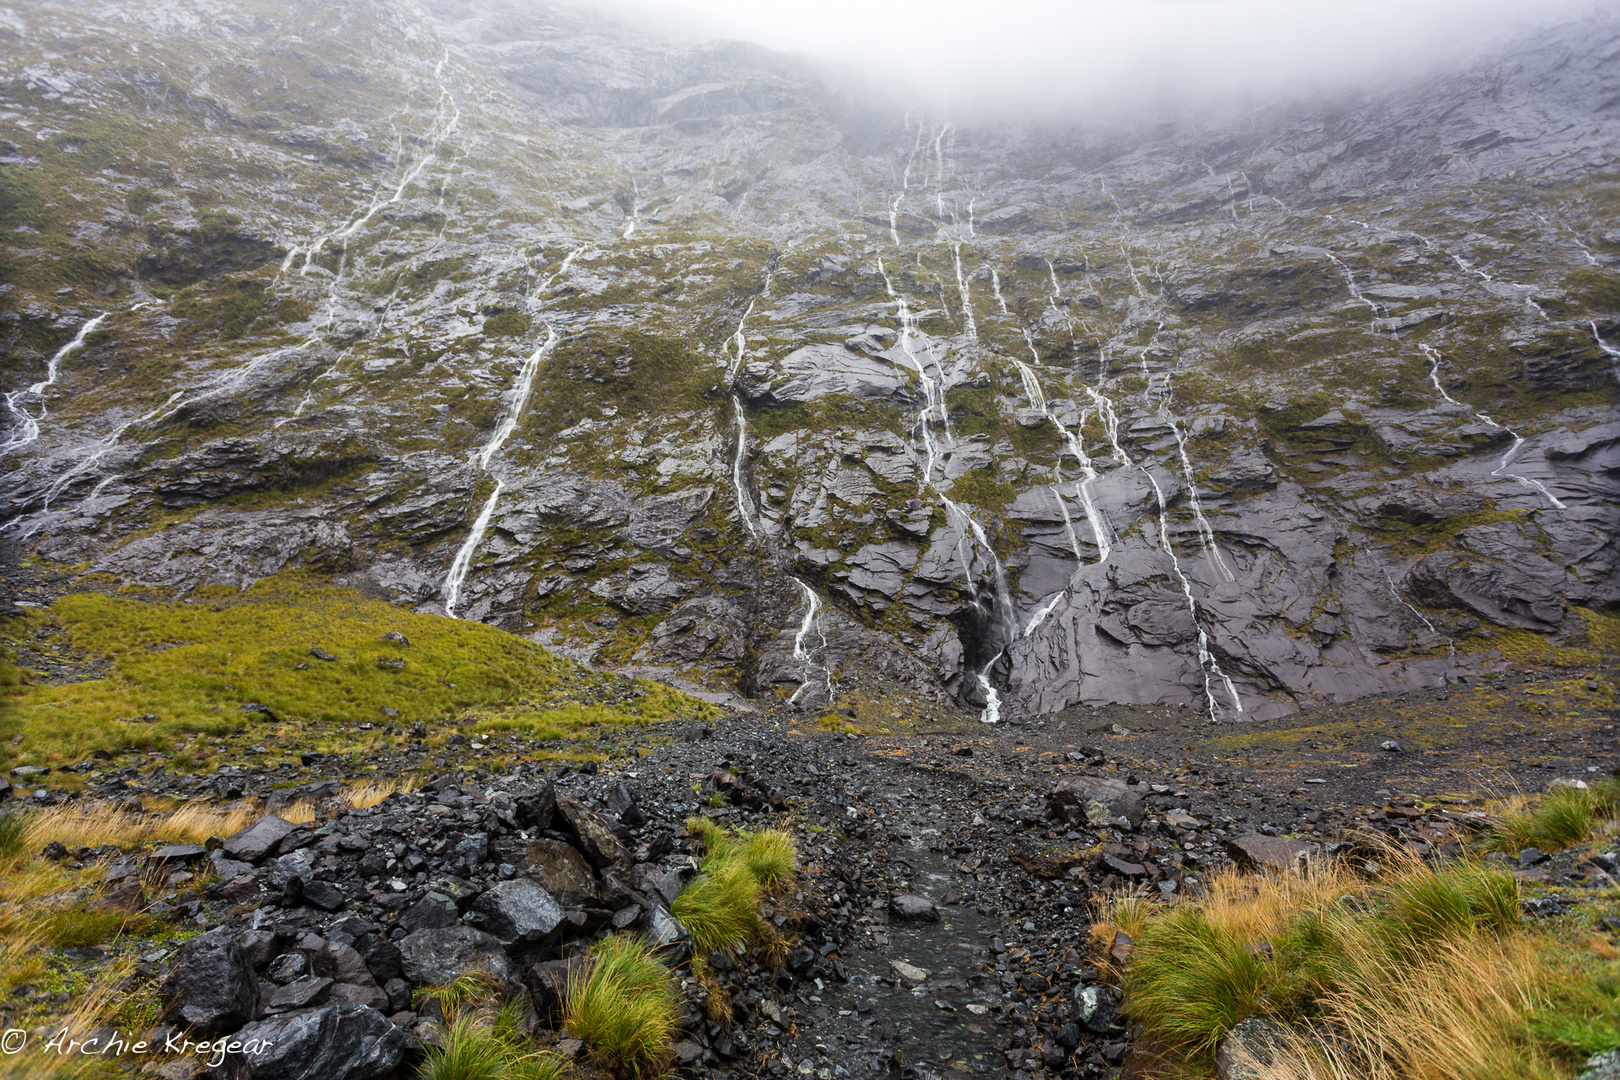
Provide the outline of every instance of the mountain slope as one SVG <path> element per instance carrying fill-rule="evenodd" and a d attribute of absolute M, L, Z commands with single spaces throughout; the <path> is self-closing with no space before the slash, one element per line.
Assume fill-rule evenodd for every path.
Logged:
<path fill-rule="evenodd" d="M 948 117 L 879 115 L 826 89 L 805 66 L 746 45 L 672 46 L 572 11 L 493 4 L 206 5 L 22 5 L 3 27 L 4 375 L 9 390 L 7 535 L 91 581 L 189 590 L 309 566 L 416 608 L 491 622 L 601 664 L 666 667 L 718 684 L 818 701 L 848 677 L 884 676 L 1013 716 L 1103 701 L 1180 703 L 1218 719 L 1260 717 L 1488 670 L 1543 639 L 1577 648 L 1617 604 L 1617 353 L 1620 325 L 1617 21 L 1597 20 L 1545 32 L 1474 68 L 1352 100 L 1283 104 L 1233 118 L 1133 127 L 953 126 Z"/>

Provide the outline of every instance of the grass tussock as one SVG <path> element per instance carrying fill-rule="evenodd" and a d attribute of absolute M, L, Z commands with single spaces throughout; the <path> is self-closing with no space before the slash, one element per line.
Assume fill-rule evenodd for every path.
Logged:
<path fill-rule="evenodd" d="M 48 842 L 58 842 L 68 848 L 113 846 L 124 848 L 147 843 L 201 843 L 211 836 L 228 836 L 253 822 L 259 815 L 253 807 L 241 803 L 225 808 L 198 803 L 184 805 L 170 811 L 142 812 L 106 803 L 75 802 L 32 812 L 13 812 L 0 817 L 0 858 L 7 858 L 14 868 L 18 859 L 35 856 Z"/>
<path fill-rule="evenodd" d="M 424 1080 L 556 1080 L 565 1072 L 566 1062 L 556 1055 L 539 1050 L 525 1030 L 526 1003 L 502 1000 L 501 984 L 488 974 L 473 972 L 442 985 L 418 989 L 413 1000 L 418 1009 L 435 1004 L 446 1022 L 437 1044 L 427 1048 L 418 1075 Z"/>
<path fill-rule="evenodd" d="M 1532 846 L 1551 853 L 1586 841 L 1595 829 L 1615 817 L 1620 810 L 1620 780 L 1609 778 L 1585 788 L 1559 784 L 1537 799 L 1511 798 L 1488 836 L 1488 848 L 1512 853 Z"/>
<path fill-rule="evenodd" d="M 1142 1028 L 1139 1046 L 1158 1061 L 1148 1076 L 1211 1076 L 1216 1050 L 1234 1026 L 1249 1016 L 1269 1017 L 1278 1025 L 1268 1046 L 1238 1044 L 1239 1052 L 1266 1080 L 1554 1080 L 1593 1053 L 1620 1046 L 1620 965 L 1556 938 L 1551 930 L 1520 923 L 1516 879 L 1477 860 L 1429 865 L 1392 849 L 1379 858 L 1386 868 L 1376 887 L 1338 864 L 1317 865 L 1309 875 L 1224 876 L 1212 882 L 1205 896 L 1169 908 L 1115 904 L 1110 928 L 1141 919 L 1123 979 L 1127 1016 Z"/>
<path fill-rule="evenodd" d="M 758 915 L 761 896 L 790 877 L 798 868 L 797 848 L 789 834 L 778 830 L 762 830 L 750 833 L 729 833 L 709 819 L 696 817 L 688 822 L 688 829 L 701 838 L 706 850 L 699 872 L 671 906 L 671 911 L 691 933 L 694 952 L 700 964 L 717 951 L 734 950 L 752 942 L 764 947 L 776 944 L 776 937 Z"/>
<path fill-rule="evenodd" d="M 590 723 L 632 724 L 711 712 L 711 707 L 657 684 L 637 682 L 627 689 L 619 679 L 584 671 L 522 638 L 479 623 L 417 614 L 354 592 L 320 584 L 306 575 L 286 572 L 240 593 L 221 592 L 196 602 L 155 602 L 91 593 L 64 595 L 47 611 L 26 614 L 20 633 L 61 634 L 67 647 L 107 663 L 106 677 L 56 684 L 7 677 L 0 687 L 0 746 L 10 764 L 79 761 L 92 750 L 167 749 L 185 733 L 226 734 L 253 718 L 241 706 L 258 703 L 282 718 L 324 723 L 376 718 L 379 704 L 398 709 L 401 723 L 441 722 L 474 709 L 511 709 L 514 725 L 524 717 L 569 731 Z M 611 705 L 579 705 L 570 698 L 586 691 L 595 699 L 607 688 L 618 697 Z M 392 629 L 405 634 L 409 646 L 381 640 Z M 328 661 L 310 655 L 315 647 L 336 658 Z"/>
<path fill-rule="evenodd" d="M 611 936 L 592 948 L 593 963 L 587 976 L 574 980 L 569 987 L 564 1012 L 564 1028 L 583 1041 L 595 1065 L 616 1076 L 641 1080 L 663 1074 L 669 1060 L 677 1016 L 677 998 L 671 974 L 640 938 Z"/>

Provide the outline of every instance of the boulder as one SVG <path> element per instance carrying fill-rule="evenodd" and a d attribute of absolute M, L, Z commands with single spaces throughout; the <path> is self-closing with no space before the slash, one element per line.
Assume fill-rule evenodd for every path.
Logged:
<path fill-rule="evenodd" d="M 1276 1020 L 1252 1015 L 1236 1024 L 1221 1043 L 1217 1053 L 1217 1080 L 1262 1080 L 1269 1075 L 1275 1056 L 1284 1044 L 1281 1039 L 1285 1029 Z"/>
<path fill-rule="evenodd" d="M 934 902 L 927 897 L 913 894 L 902 894 L 893 897 L 889 904 L 889 911 L 897 918 L 907 921 L 939 921 L 940 914 Z"/>
<path fill-rule="evenodd" d="M 234 1080 L 380 1080 L 398 1068 L 406 1048 L 406 1033 L 373 1008 L 351 1003 L 333 1003 L 315 1008 L 296 1011 L 247 1025 L 232 1038 L 243 1044 L 240 1052 L 227 1057 L 226 1074 Z"/>
<path fill-rule="evenodd" d="M 206 849 L 198 845 L 184 844 L 169 844 L 147 855 L 144 860 L 148 869 L 162 870 L 186 866 L 204 859 L 208 854 Z"/>
<path fill-rule="evenodd" d="M 272 990 L 264 996 L 262 1004 L 265 1014 L 275 1014 L 310 1007 L 324 1002 L 336 981 L 328 977 L 306 976 Z"/>
<path fill-rule="evenodd" d="M 409 932 L 454 926 L 458 922 L 459 916 L 457 905 L 448 897 L 436 892 L 428 892 L 423 898 L 403 912 L 398 919 L 398 925 Z"/>
<path fill-rule="evenodd" d="M 544 961 L 531 967 L 527 981 L 533 1004 L 540 1017 L 549 1022 L 555 1022 L 561 1018 L 566 1002 L 569 986 L 572 981 L 588 977 L 594 961 L 587 955 L 570 958 Z"/>
<path fill-rule="evenodd" d="M 557 808 L 557 797 L 553 785 L 548 781 L 531 790 L 513 794 L 514 818 L 518 828 L 550 829 Z"/>
<path fill-rule="evenodd" d="M 1102 825 L 1122 817 L 1126 818 L 1133 828 L 1140 825 L 1144 815 L 1144 790 L 1115 779 L 1083 776 L 1061 780 L 1048 795 L 1046 811 L 1048 816 L 1070 824 Z"/>
<path fill-rule="evenodd" d="M 1112 999 L 1108 988 L 1097 984 L 1078 986 L 1073 993 L 1071 1011 L 1072 1018 L 1080 1026 L 1093 1033 L 1100 1034 L 1107 1031 L 1117 1015 L 1117 1009 Z"/>
<path fill-rule="evenodd" d="M 1271 869 L 1292 871 L 1300 868 L 1304 861 L 1318 851 L 1320 845 L 1292 838 L 1268 836 L 1260 834 L 1250 834 L 1230 839 L 1226 845 L 1227 855 L 1241 868 L 1253 870 Z"/>
<path fill-rule="evenodd" d="M 537 942 L 549 936 L 563 922 L 564 909 L 551 894 L 528 878 L 516 878 L 498 884 L 480 895 L 473 905 L 473 913 L 468 916 L 469 923 L 478 915 L 477 924 L 505 946 L 521 942 Z"/>
<path fill-rule="evenodd" d="M 161 989 L 164 1022 L 188 1028 L 199 1036 L 208 1037 L 233 1031 L 253 1018 L 259 999 L 259 987 L 251 965 L 242 947 L 223 931 L 217 930 L 192 939 L 181 947 Z"/>
<path fill-rule="evenodd" d="M 574 799 L 563 797 L 557 801 L 558 810 L 580 841 L 580 849 L 595 867 L 601 869 L 612 865 L 630 863 L 629 853 L 606 821 Z"/>
<path fill-rule="evenodd" d="M 458 926 L 418 930 L 406 936 L 399 944 L 402 970 L 406 979 L 417 986 L 446 984 L 468 973 L 485 972 L 504 983 L 513 977 L 513 970 L 500 941 L 492 935 L 471 927 Z"/>

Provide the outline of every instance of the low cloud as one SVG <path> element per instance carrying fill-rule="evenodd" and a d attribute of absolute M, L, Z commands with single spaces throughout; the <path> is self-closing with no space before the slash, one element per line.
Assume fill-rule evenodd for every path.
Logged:
<path fill-rule="evenodd" d="M 818 0 L 814 3 L 772 4 L 751 0 L 641 0 L 632 8 L 617 8 L 643 27 L 692 39 L 735 38 L 813 57 L 840 81 L 965 113 L 1005 112 L 1048 117 L 1092 110 L 1151 109 L 1216 101 L 1238 103 L 1371 84 L 1462 61 L 1483 48 L 1526 30 L 1616 6 L 1579 0 L 1367 0 L 1336 3 L 1313 0 L 1004 0 L 928 3 L 911 0 Z"/>

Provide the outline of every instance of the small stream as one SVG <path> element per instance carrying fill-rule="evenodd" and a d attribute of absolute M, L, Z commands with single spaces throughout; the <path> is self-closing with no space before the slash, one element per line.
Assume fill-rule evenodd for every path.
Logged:
<path fill-rule="evenodd" d="M 793 1072 L 820 1077 L 867 1076 L 883 1072 L 926 1079 L 999 1074 L 1006 1065 L 996 1045 L 992 1006 L 1002 998 L 992 980 L 979 973 L 981 965 L 991 958 L 990 943 L 1003 924 L 961 904 L 952 889 L 961 879 L 940 855 L 915 838 L 896 845 L 895 860 L 912 870 L 906 892 L 931 898 L 940 908 L 939 922 L 901 922 L 890 915 L 887 926 L 877 920 L 839 954 L 849 976 L 847 982 L 825 985 L 812 1008 L 816 1054 L 794 1062 Z M 812 1047 L 800 1043 L 801 1054 Z"/>

